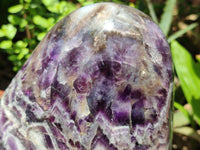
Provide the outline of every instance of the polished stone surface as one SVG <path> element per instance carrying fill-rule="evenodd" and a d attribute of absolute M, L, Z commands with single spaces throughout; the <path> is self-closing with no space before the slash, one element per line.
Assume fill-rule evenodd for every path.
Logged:
<path fill-rule="evenodd" d="M 37 47 L 29 59 L 15 77 L 5 92 L 0 102 L 0 149 L 17 150 L 44 150 L 48 149 L 63 150 L 168 150 L 170 145 L 171 111 L 171 100 L 173 81 L 172 64 L 170 50 L 169 46 L 163 34 L 156 24 L 145 14 L 133 8 L 119 4 L 109 3 L 100 3 L 81 8 L 75 11 L 56 24 Z"/>

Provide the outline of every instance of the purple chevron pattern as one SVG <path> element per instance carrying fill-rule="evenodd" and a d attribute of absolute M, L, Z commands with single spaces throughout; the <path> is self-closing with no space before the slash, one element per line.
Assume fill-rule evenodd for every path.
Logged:
<path fill-rule="evenodd" d="M 37 47 L 29 59 L 15 77 L 5 92 L 0 102 L 0 150 L 15 150 L 166 150 L 170 149 L 171 111 L 171 99 L 173 83 L 172 63 L 169 45 L 161 31 L 155 23 L 145 14 L 133 8 L 119 4 L 109 3 L 100 3 L 81 8 L 66 17 L 53 27 L 43 40 Z"/>

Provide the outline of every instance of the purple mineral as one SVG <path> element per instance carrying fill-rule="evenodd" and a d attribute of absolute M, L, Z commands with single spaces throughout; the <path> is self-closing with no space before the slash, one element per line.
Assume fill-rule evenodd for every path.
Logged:
<path fill-rule="evenodd" d="M 113 3 L 100 3 L 81 8 L 75 11 L 56 24 L 37 47 L 29 59 L 15 77 L 5 92 L 0 102 L 0 149 L 13 150 L 166 150 L 170 149 L 171 131 L 171 112 L 173 79 L 171 55 L 169 46 L 163 34 L 156 24 L 145 14 L 131 7 Z"/>

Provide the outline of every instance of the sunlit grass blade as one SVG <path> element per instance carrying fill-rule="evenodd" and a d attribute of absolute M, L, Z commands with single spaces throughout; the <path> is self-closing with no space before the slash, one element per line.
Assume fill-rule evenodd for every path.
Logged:
<path fill-rule="evenodd" d="M 191 121 L 180 111 L 176 111 L 173 115 L 173 128 L 175 128 L 185 126 L 190 125 Z"/>
<path fill-rule="evenodd" d="M 174 101 L 174 107 L 180 111 L 189 119 L 190 119 L 190 115 L 188 111 L 180 104 Z"/>
<path fill-rule="evenodd" d="M 172 56 L 176 71 L 181 84 L 181 87 L 188 102 L 189 103 L 191 104 L 195 118 L 200 125 L 200 91 L 199 93 L 200 85 L 200 65 L 195 62 L 192 57 L 190 53 L 181 45 L 176 41 L 172 41 L 171 44 L 171 46 Z"/>
<path fill-rule="evenodd" d="M 180 104 L 179 103 L 174 101 L 174 107 L 184 114 L 184 115 L 190 122 L 192 126 L 195 126 L 194 121 L 192 117 L 188 111 Z M 180 123 L 180 122 L 179 121 L 179 123 Z"/>
<path fill-rule="evenodd" d="M 180 30 L 176 32 L 170 36 L 168 37 L 168 41 L 169 43 L 174 40 L 180 37 L 187 32 L 193 29 L 197 26 L 199 25 L 196 23 L 194 23 L 189 25 L 184 29 Z"/>
<path fill-rule="evenodd" d="M 158 24 L 158 20 L 153 6 L 151 2 L 151 0 L 146 0 L 147 5 L 150 13 L 150 15 L 154 22 Z"/>
<path fill-rule="evenodd" d="M 176 0 L 167 0 L 166 4 L 164 8 L 164 11 L 161 17 L 161 20 L 159 25 L 165 36 L 167 36 L 169 32 L 171 26 L 173 15 L 173 11 L 176 4 Z"/>

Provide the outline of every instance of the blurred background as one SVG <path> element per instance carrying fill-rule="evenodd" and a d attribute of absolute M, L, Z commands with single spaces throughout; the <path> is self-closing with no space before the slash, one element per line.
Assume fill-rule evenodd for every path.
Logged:
<path fill-rule="evenodd" d="M 149 15 L 161 28 L 167 39 L 171 48 L 172 55 L 174 66 L 174 72 L 175 76 L 174 81 L 175 85 L 174 90 L 174 105 L 173 144 L 172 143 L 173 150 L 200 150 L 200 25 L 200 0 L 128 0 L 124 1 L 118 0 L 114 0 L 111 2 L 121 3 L 138 9 Z M 65 16 L 71 12 L 83 6 L 99 2 L 106 2 L 99 0 L 21 0 L 0 0 L 0 7 L 1 12 L 0 17 L 0 97 L 16 73 L 28 58 L 37 45 L 51 28 L 56 23 Z"/>

